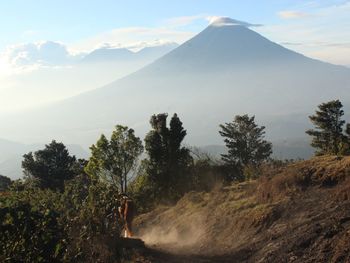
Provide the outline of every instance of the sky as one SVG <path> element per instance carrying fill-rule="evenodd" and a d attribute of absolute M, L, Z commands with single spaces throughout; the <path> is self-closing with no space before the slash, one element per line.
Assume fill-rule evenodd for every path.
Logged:
<path fill-rule="evenodd" d="M 338 0 L 303 1 L 299 0 L 247 0 L 243 1 L 225 0 L 179 0 L 175 1 L 153 0 L 141 1 L 93 0 L 50 0 L 12 0 L 0 2 L 0 96 L 6 92 L 12 92 L 11 98 L 15 98 L 23 89 L 20 79 L 36 71 L 49 68 L 56 69 L 70 64 L 84 54 L 102 46 L 125 47 L 134 50 L 149 46 L 172 42 L 182 43 L 204 29 L 213 18 L 223 16 L 261 25 L 252 29 L 273 41 L 310 57 L 341 65 L 350 66 L 350 1 Z M 6 108 L 0 97 L 0 112 L 10 110 L 14 104 L 10 99 L 6 99 Z M 39 102 L 51 101 L 46 96 Z"/>
<path fill-rule="evenodd" d="M 166 38 L 166 34 L 176 34 L 197 33 L 207 25 L 206 17 L 215 16 L 226 16 L 236 19 L 263 25 L 267 27 L 276 26 L 285 26 L 298 25 L 301 21 L 306 30 L 324 30 L 323 34 L 340 38 L 327 40 L 333 42 L 349 42 L 348 30 L 350 25 L 350 1 L 338 0 L 303 1 L 297 0 L 247 0 L 243 1 L 221 0 L 185 0 L 169 1 L 155 0 L 139 1 L 93 0 L 58 1 L 34 0 L 30 1 L 20 0 L 2 1 L 0 11 L 0 51 L 11 45 L 48 40 L 61 42 L 74 47 L 86 47 L 92 49 L 89 43 L 96 39 L 106 40 L 113 35 L 113 31 L 132 31 L 142 39 L 147 32 L 153 30 L 151 38 Z M 348 15 L 347 20 L 338 14 L 343 11 Z M 112 40 L 122 43 L 128 40 L 120 38 Z M 343 39 L 336 35 L 337 31 L 343 35 Z M 303 42 L 303 39 L 295 39 L 295 42 Z M 144 29 L 144 32 L 134 31 L 137 29 Z M 289 31 L 285 33 L 292 34 L 296 33 Z M 178 40 L 184 40 L 179 35 Z M 282 39 L 283 35 L 277 38 Z"/>

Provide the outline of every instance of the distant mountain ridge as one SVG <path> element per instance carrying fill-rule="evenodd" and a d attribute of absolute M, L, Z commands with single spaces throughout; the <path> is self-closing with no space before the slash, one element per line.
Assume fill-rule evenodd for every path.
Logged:
<path fill-rule="evenodd" d="M 134 52 L 126 48 L 104 47 L 98 48 L 87 54 L 81 59 L 81 63 L 87 63 L 106 62 L 121 61 L 121 62 L 125 61 L 140 60 L 153 60 L 158 58 L 169 52 L 178 46 L 178 44 L 173 42 L 169 42 L 171 43 L 167 43 L 155 46 L 145 47 L 138 51 Z"/>

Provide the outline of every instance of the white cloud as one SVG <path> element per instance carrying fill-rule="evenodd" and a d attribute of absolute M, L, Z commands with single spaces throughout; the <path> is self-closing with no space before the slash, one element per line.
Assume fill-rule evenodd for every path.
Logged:
<path fill-rule="evenodd" d="M 278 16 L 281 18 L 286 19 L 296 19 L 308 17 L 311 15 L 309 14 L 304 12 L 289 10 L 284 10 L 286 11 L 282 11 L 278 12 Z"/>
<path fill-rule="evenodd" d="M 260 26 L 262 25 L 255 24 L 251 24 L 246 22 L 233 19 L 232 19 L 228 17 L 212 16 L 206 17 L 206 18 L 208 22 L 209 20 L 209 24 L 213 26 L 233 26 L 237 25 L 247 27 L 255 27 Z"/>
<path fill-rule="evenodd" d="M 68 51 L 65 45 L 57 42 L 49 41 L 44 41 L 44 42 L 21 44 L 8 47 L 3 54 L 3 56 L 11 66 L 25 67 L 37 65 L 39 66 L 42 65 L 53 66 L 69 64 L 75 58 Z"/>
<path fill-rule="evenodd" d="M 72 43 L 69 48 L 73 51 L 77 51 L 82 52 L 90 51 L 101 45 L 101 43 L 107 43 L 113 46 L 130 48 L 129 47 L 137 48 L 137 46 L 142 47 L 147 46 L 151 46 L 155 43 L 164 43 L 171 42 L 182 43 L 192 37 L 197 33 L 193 32 L 181 30 L 176 30 L 171 28 L 165 27 L 156 27 L 152 28 L 148 27 L 128 27 L 126 28 L 120 28 L 105 32 L 87 39 L 82 40 L 76 43 Z"/>

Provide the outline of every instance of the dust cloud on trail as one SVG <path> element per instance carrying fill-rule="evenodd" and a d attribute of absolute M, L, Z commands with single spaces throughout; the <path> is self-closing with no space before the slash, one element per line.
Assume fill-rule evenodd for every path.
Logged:
<path fill-rule="evenodd" d="M 189 249 L 200 244 L 204 237 L 205 232 L 204 230 L 203 217 L 199 215 L 193 215 L 187 216 L 181 215 L 181 220 L 179 220 L 179 217 L 171 219 L 166 223 L 162 222 L 156 222 L 157 220 L 155 218 L 155 222 L 141 230 L 138 236 L 140 238 L 144 241 L 146 245 L 158 247 L 166 249 L 177 250 L 184 250 Z"/>

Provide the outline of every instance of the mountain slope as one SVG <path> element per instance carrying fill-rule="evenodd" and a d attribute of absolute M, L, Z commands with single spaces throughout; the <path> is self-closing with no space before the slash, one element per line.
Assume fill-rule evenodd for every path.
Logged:
<path fill-rule="evenodd" d="M 140 70 L 106 86 L 64 101 L 46 109 L 30 113 L 35 119 L 29 116 L 16 118 L 2 132 L 3 137 L 16 138 L 22 134 L 14 132 L 15 128 L 27 122 L 31 124 L 26 133 L 31 139 L 56 138 L 64 141 L 89 145 L 94 142 L 101 132 L 109 132 L 116 123 L 133 126 L 142 137 L 148 129 L 148 122 L 150 115 L 160 112 L 177 112 L 188 130 L 188 140 L 190 144 L 204 145 L 221 143 L 218 133 L 218 124 L 232 120 L 234 115 L 244 113 L 255 114 L 259 123 L 266 124 L 268 138 L 274 140 L 288 140 L 292 138 L 305 138 L 304 130 L 310 126 L 307 118 L 321 102 L 339 98 L 347 105 L 350 100 L 348 89 L 350 85 L 350 70 L 344 67 L 333 65 L 308 58 L 274 43 L 255 32 L 242 23 L 234 23 L 229 19 L 211 25 L 199 34 L 164 56 Z"/>
<path fill-rule="evenodd" d="M 211 192 L 206 193 L 190 192 L 173 207 L 161 207 L 151 212 L 139 216 L 135 221 L 139 235 L 151 249 L 145 253 L 145 257 L 152 262 L 301 262 L 349 262 L 350 256 L 348 247 L 350 226 L 350 203 L 349 199 L 350 175 L 350 158 L 340 159 L 336 157 L 321 157 L 296 163 L 283 168 L 267 170 L 260 180 L 218 188 Z"/>

